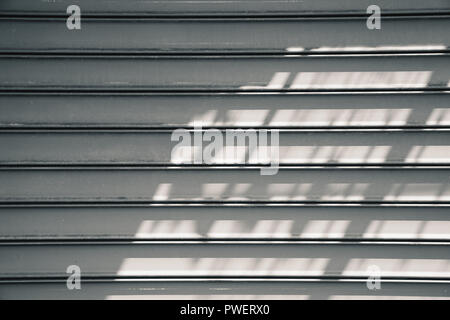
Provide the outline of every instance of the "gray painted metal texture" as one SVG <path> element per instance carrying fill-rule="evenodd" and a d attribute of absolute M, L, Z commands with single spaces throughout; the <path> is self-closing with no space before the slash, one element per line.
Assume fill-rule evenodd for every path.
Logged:
<path fill-rule="evenodd" d="M 2 0 L 0 10 L 0 299 L 62 298 L 67 299 L 235 299 L 374 299 L 450 298 L 450 3 L 446 0 L 377 1 L 382 10 L 382 30 L 366 29 L 366 9 L 373 1 L 350 0 L 328 1 L 243 0 L 239 1 L 106 1 L 76 0 L 82 11 L 82 30 L 66 29 L 66 8 L 73 1 Z M 279 129 L 279 173 L 262 177 L 259 163 L 226 164 L 215 158 L 211 164 L 190 163 L 191 158 L 173 153 L 176 141 L 170 141 L 173 130 L 183 128 L 193 135 L 201 122 L 203 130 L 218 128 L 223 134 L 228 129 Z M 68 290 L 66 267 L 76 263 L 82 270 L 83 290 Z M 369 290 L 366 283 L 371 265 L 380 268 L 381 290 Z M 243 159 L 250 159 L 252 149 L 238 150 Z"/>

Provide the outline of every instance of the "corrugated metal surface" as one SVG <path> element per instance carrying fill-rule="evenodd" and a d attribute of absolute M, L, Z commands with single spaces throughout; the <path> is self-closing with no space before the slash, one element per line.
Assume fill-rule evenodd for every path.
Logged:
<path fill-rule="evenodd" d="M 0 231 L 0 298 L 152 298 L 253 298 L 257 299 L 450 298 L 450 275 L 450 89 L 450 5 L 448 1 L 377 1 L 382 10 L 382 30 L 367 30 L 365 12 L 371 1 L 342 0 L 338 1 L 105 1 L 4 1 L 0 2 Z M 226 164 L 217 156 L 211 164 L 187 164 L 188 156 L 174 156 L 171 132 L 179 127 L 193 131 L 200 122 L 204 128 L 267 128 L 280 130 L 280 171 L 274 176 L 262 176 L 256 163 Z M 65 27 L 67 5 L 78 4 L 82 10 L 82 30 L 70 31 Z M 66 267 L 79 264 L 82 272 L 82 290 L 66 289 Z M 382 288 L 370 291 L 365 284 L 372 265 L 380 267 Z M 242 159 L 250 159 L 249 150 L 240 150 Z"/>

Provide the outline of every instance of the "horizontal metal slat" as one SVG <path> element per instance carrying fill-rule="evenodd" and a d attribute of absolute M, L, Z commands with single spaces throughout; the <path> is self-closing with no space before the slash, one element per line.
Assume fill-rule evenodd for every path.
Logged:
<path fill-rule="evenodd" d="M 43 14 L 47 13 L 65 15 L 66 8 L 73 3 L 79 5 L 85 13 L 94 14 L 105 14 L 109 13 L 125 15 L 130 14 L 241 14 L 287 14 L 291 13 L 304 14 L 318 14 L 355 13 L 364 14 L 367 7 L 373 3 L 368 0 L 344 0 L 329 2 L 325 2 L 310 0 L 294 0 L 290 1 L 278 0 L 261 1 L 257 0 L 243 0 L 239 1 L 227 0 L 220 1 L 212 0 L 205 1 L 171 0 L 162 1 L 148 0 L 123 0 L 119 1 L 101 0 L 94 1 L 84 0 L 73 1 L 63 0 L 56 2 L 39 2 L 31 0 L 3 0 L 0 6 L 0 12 L 4 14 L 13 13 Z M 378 0 L 377 4 L 387 12 L 441 11 L 450 9 L 447 0 L 430 0 L 425 2 L 417 0 L 394 2 L 386 0 Z"/>
<path fill-rule="evenodd" d="M 448 207 L 428 206 L 419 207 L 369 206 L 257 206 L 250 207 L 241 206 L 153 206 L 147 207 L 8 207 L 0 208 L 0 241 L 53 240 L 91 240 L 126 239 L 207 240 L 224 239 L 235 240 L 244 239 L 301 240 L 322 239 L 385 240 L 390 239 L 418 241 L 437 240 L 450 240 L 450 215 Z"/>
<path fill-rule="evenodd" d="M 16 90 L 21 88 L 30 90 L 79 89 L 93 91 L 97 89 L 128 90 L 232 90 L 240 91 L 323 90 L 420 90 L 448 88 L 448 75 L 450 71 L 450 60 L 447 55 L 421 55 L 415 56 L 316 57 L 257 57 L 217 57 L 213 58 L 197 57 L 108 58 L 78 57 L 8 57 L 4 56 L 0 58 L 0 85 L 2 89 Z"/>
<path fill-rule="evenodd" d="M 58 201 L 69 202 L 84 201 L 91 202 L 103 201 L 110 202 L 145 201 L 182 202 L 223 201 L 227 202 L 244 201 L 284 202 L 289 201 L 303 202 L 307 201 L 330 202 L 338 201 L 349 202 L 426 202 L 440 203 L 450 200 L 449 171 L 444 169 L 350 169 L 343 170 L 329 169 L 284 169 L 272 176 L 261 176 L 260 169 L 171 169 L 164 168 L 142 169 L 136 168 L 106 169 L 100 170 L 95 168 L 89 169 L 20 169 L 8 170 L 4 168 L 0 172 L 0 180 L 9 182 L 0 185 L 0 202 L 25 202 Z"/>
<path fill-rule="evenodd" d="M 39 277 L 52 276 L 66 276 L 66 270 L 69 265 L 76 264 L 80 266 L 83 276 L 157 277 L 161 278 L 192 277 L 308 277 L 335 276 L 340 278 L 353 277 L 366 277 L 370 275 L 369 266 L 376 265 L 380 268 L 380 276 L 386 278 L 446 279 L 450 277 L 450 252 L 446 245 L 418 245 L 408 246 L 395 244 L 383 245 L 343 244 L 242 244 L 238 245 L 218 244 L 125 244 L 54 245 L 0 245 L 0 254 L 3 258 L 0 262 L 1 277 L 9 278 L 27 276 Z"/>
<path fill-rule="evenodd" d="M 204 140 L 199 151 L 194 143 L 194 136 L 208 132 L 185 131 L 186 135 L 182 140 L 189 145 L 179 146 L 179 136 L 173 136 L 173 131 L 157 132 L 100 132 L 96 131 L 84 132 L 48 132 L 0 133 L 0 164 L 19 165 L 23 164 L 32 165 L 59 164 L 63 165 L 102 164 L 110 165 L 115 164 L 194 164 L 194 154 L 203 153 L 207 157 L 206 147 L 212 142 Z M 356 132 L 348 131 L 335 132 L 281 131 L 279 135 L 278 155 L 267 154 L 263 160 L 277 161 L 281 164 L 308 165 L 357 164 L 400 164 L 450 164 L 450 131 L 379 131 Z M 223 138 L 221 145 L 208 161 L 212 164 L 229 164 L 232 159 L 231 152 L 236 153 L 236 163 L 243 164 L 262 163 L 260 152 L 267 153 L 258 137 L 260 130 L 218 132 Z M 226 140 L 229 133 L 235 134 L 246 143 L 240 148 L 234 140 L 231 148 Z M 252 146 L 248 139 L 253 136 L 259 145 Z M 272 144 L 272 134 L 268 133 L 268 146 Z"/>
<path fill-rule="evenodd" d="M 184 299 L 191 300 L 212 298 L 222 300 L 245 299 L 293 299 L 297 300 L 310 299 L 398 299 L 450 299 L 448 289 L 448 283 L 432 283 L 389 282 L 381 280 L 383 290 L 367 290 L 366 281 L 351 282 L 339 281 L 308 281 L 302 282 L 276 281 L 201 281 L 197 282 L 179 281 L 133 281 L 87 282 L 82 279 L 82 290 L 67 290 L 66 282 L 53 283 L 49 282 L 39 283 L 28 283 L 0 284 L 0 296 L 4 299 L 137 299 Z"/>
<path fill-rule="evenodd" d="M 383 19 L 383 32 L 375 32 L 366 28 L 366 19 L 339 20 L 251 20 L 247 19 L 239 21 L 207 20 L 187 20 L 183 21 L 147 20 L 140 21 L 84 20 L 80 31 L 68 31 L 65 19 L 47 20 L 0 19 L 0 52 L 77 52 L 82 53 L 95 52 L 101 54 L 112 53 L 116 54 L 123 53 L 157 53 L 161 54 L 186 52 L 196 54 L 249 52 L 291 54 L 295 53 L 306 54 L 318 54 L 330 52 L 380 52 L 401 51 L 408 52 L 447 51 L 450 46 L 450 34 L 444 31 L 450 29 L 450 18 Z"/>
<path fill-rule="evenodd" d="M 347 94 L 231 94 L 189 95 L 185 94 L 99 95 L 64 94 L 60 95 L 38 95 L 34 94 L 22 95 L 0 94 L 0 128 L 46 127 L 51 128 L 103 127 L 112 128 L 140 128 L 191 127 L 195 124 L 201 123 L 205 127 L 233 127 L 237 128 L 250 127 L 331 127 L 401 127 L 416 126 L 421 127 L 450 126 L 450 95 L 445 93 Z"/>

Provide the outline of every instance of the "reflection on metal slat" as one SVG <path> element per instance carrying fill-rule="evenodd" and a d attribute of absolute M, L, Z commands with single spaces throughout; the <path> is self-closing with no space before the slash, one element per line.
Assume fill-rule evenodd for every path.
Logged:
<path fill-rule="evenodd" d="M 221 14 L 244 15 L 254 14 L 269 15 L 306 14 L 318 15 L 325 14 L 365 14 L 367 7 L 373 3 L 368 0 L 323 1 L 307 0 L 294 0 L 290 1 L 276 0 L 261 1 L 257 0 L 247 0 L 235 1 L 231 0 L 215 1 L 215 0 L 195 2 L 186 0 L 176 1 L 155 1 L 151 0 L 139 1 L 122 0 L 118 1 L 102 0 L 93 1 L 85 0 L 80 0 L 76 3 L 82 8 L 84 13 L 91 14 L 116 14 L 120 15 L 139 14 L 168 15 L 172 14 L 217 15 Z M 66 9 L 72 2 L 65 0 L 50 3 L 30 0 L 3 0 L 0 6 L 0 13 L 5 14 L 15 13 L 36 15 L 43 14 L 53 14 L 66 16 Z M 445 0 L 432 0 L 426 1 L 412 0 L 405 2 L 382 0 L 378 0 L 377 4 L 387 13 L 418 12 L 441 12 L 450 9 L 449 3 Z"/>
<path fill-rule="evenodd" d="M 208 239 L 229 238 L 227 239 L 269 237 L 275 240 L 282 238 L 289 239 L 335 238 L 336 240 L 355 239 L 365 240 L 369 239 L 382 241 L 395 238 L 400 241 L 412 239 L 424 241 L 449 239 L 450 221 L 449 208 L 434 206 L 415 207 L 363 206 L 343 206 L 339 207 L 325 206 L 308 207 L 304 206 L 262 206 L 248 207 L 236 206 L 189 206 L 99 207 L 7 207 L 0 208 L 0 238 L 14 240 L 19 238 L 32 240 L 38 237 L 45 239 L 88 239 L 92 238 L 103 239 L 117 238 L 140 239 Z"/>
<path fill-rule="evenodd" d="M 82 286 L 83 290 L 67 290 L 66 280 L 58 282 L 46 281 L 35 282 L 27 281 L 18 281 L 0 284 L 0 295 L 5 299 L 159 299 L 208 299 L 212 298 L 228 300 L 237 299 L 364 299 L 396 299 L 400 298 L 411 299 L 449 299 L 448 283 L 424 282 L 381 281 L 383 290 L 367 290 L 366 280 L 354 281 L 304 281 L 300 283 L 296 281 L 245 280 L 213 281 L 179 281 L 131 280 L 125 281 L 83 281 Z"/>
<path fill-rule="evenodd" d="M 366 28 L 366 19 L 346 20 L 314 20 L 310 21 L 300 20 L 287 20 L 253 21 L 247 19 L 231 23 L 226 21 L 172 21 L 152 20 L 118 22 L 113 20 L 84 21 L 82 32 L 67 32 L 65 19 L 47 21 L 43 20 L 0 19 L 0 52 L 28 52 L 45 53 L 60 52 L 64 53 L 137 54 L 197 53 L 201 54 L 216 53 L 229 54 L 243 52 L 288 54 L 318 54 L 338 52 L 358 53 L 391 52 L 444 52 L 450 47 L 450 34 L 444 31 L 450 29 L 450 20 L 446 18 L 420 19 L 387 19 L 383 20 L 383 32 L 376 33 Z"/>
<path fill-rule="evenodd" d="M 202 90 L 266 91 L 351 90 L 420 90 L 448 88 L 448 75 L 450 71 L 450 60 L 447 55 L 422 55 L 416 56 L 314 57 L 305 58 L 285 57 L 235 57 L 231 58 L 179 57 L 126 58 L 60 57 L 1 57 L 0 68 L 4 71 L 0 75 L 0 86 L 4 89 L 14 90 L 25 89 L 35 90 L 76 89 L 91 91 L 98 89 L 125 90 Z"/>
<path fill-rule="evenodd" d="M 317 128 L 360 127 L 364 128 L 377 127 L 419 127 L 450 126 L 449 94 L 445 93 L 347 94 L 335 94 L 200 94 L 196 95 L 180 94 L 104 95 L 57 94 L 51 95 L 22 95 L 0 94 L 0 128 L 86 128 L 90 127 L 117 128 L 166 128 L 193 127 L 195 123 L 200 123 L 205 127 L 217 127 L 253 128 L 257 127 L 290 128 Z"/>
<path fill-rule="evenodd" d="M 71 202 L 110 202 L 200 202 L 207 201 L 226 202 L 243 201 L 282 202 L 286 201 L 303 202 L 371 202 L 400 202 L 405 201 L 415 203 L 427 202 L 442 203 L 450 200 L 450 191 L 448 170 L 440 169 L 354 169 L 341 170 L 327 169 L 310 170 L 306 169 L 282 169 L 274 176 L 260 176 L 260 169 L 220 169 L 216 168 L 202 169 L 188 168 L 177 170 L 169 170 L 165 168 L 152 168 L 148 169 L 130 168 L 125 170 L 105 169 L 20 169 L 0 170 L 0 180 L 9 182 L 0 186 L 0 201 L 13 203 L 20 202 L 60 201 Z"/>
<path fill-rule="evenodd" d="M 188 147 L 178 147 L 178 136 L 172 140 L 172 131 L 160 132 L 99 132 L 95 131 L 83 132 L 51 132 L 35 133 L 26 131 L 21 133 L 0 133 L 0 149 L 4 150 L 0 155 L 0 164 L 5 165 L 81 165 L 85 164 L 110 165 L 182 164 L 193 163 L 194 145 L 194 131 L 189 132 L 191 142 Z M 269 159 L 287 165 L 329 165 L 333 164 L 352 165 L 370 164 L 375 165 L 391 164 L 402 165 L 441 165 L 450 164 L 450 131 L 410 131 L 326 132 L 291 131 L 279 133 L 279 154 Z M 222 146 L 211 159 L 212 164 L 224 164 L 228 162 L 227 153 L 231 150 L 237 154 L 239 164 L 258 163 L 258 150 L 263 148 L 253 149 L 248 146 L 240 147 L 224 150 Z M 236 135 L 244 139 L 253 131 L 247 131 Z M 211 142 L 203 142 L 204 149 Z M 222 131 L 224 142 L 227 131 Z M 260 132 L 256 129 L 255 137 Z"/>
<path fill-rule="evenodd" d="M 365 277 L 369 275 L 368 267 L 375 264 L 379 266 L 382 278 L 446 279 L 450 278 L 450 267 L 448 263 L 450 252 L 447 245 L 420 245 L 408 246 L 396 244 L 384 245 L 347 244 L 343 243 L 325 244 L 242 244 L 238 245 L 228 244 L 165 244 L 138 243 L 134 244 L 91 244 L 87 245 L 65 244 L 48 244 L 40 246 L 38 251 L 34 245 L 0 245 L 0 268 L 2 277 L 22 277 L 27 274 L 35 277 L 48 276 L 65 276 L 66 267 L 77 260 L 85 276 L 99 276 L 112 277 L 116 276 L 169 278 L 186 277 L 265 277 L 278 278 L 336 277 L 340 278 L 353 277 Z"/>

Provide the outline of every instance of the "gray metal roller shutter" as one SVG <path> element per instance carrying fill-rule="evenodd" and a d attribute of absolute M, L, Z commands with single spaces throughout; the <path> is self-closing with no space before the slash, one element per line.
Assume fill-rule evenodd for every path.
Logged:
<path fill-rule="evenodd" d="M 450 3 L 446 1 L 376 1 L 382 10 L 382 30 L 366 29 L 366 8 L 374 2 L 357 0 L 317 1 L 246 0 L 238 1 L 108 1 L 62 1 L 2 0 L 0 10 L 0 298 L 50 298 L 83 299 L 144 298 L 152 299 L 177 298 L 349 299 L 354 298 L 449 298 L 450 272 L 450 130 L 450 57 Z M 173 163 L 171 133 L 176 128 L 192 129 L 200 121 L 205 129 L 280 129 L 280 171 L 274 176 L 261 176 L 258 165 L 182 165 Z M 82 9 L 82 30 L 69 31 L 66 27 L 66 7 L 77 3 Z M 66 289 L 67 266 L 76 264 L 82 269 L 82 290 Z M 369 290 L 366 285 L 371 264 L 381 269 L 381 290 Z"/>

